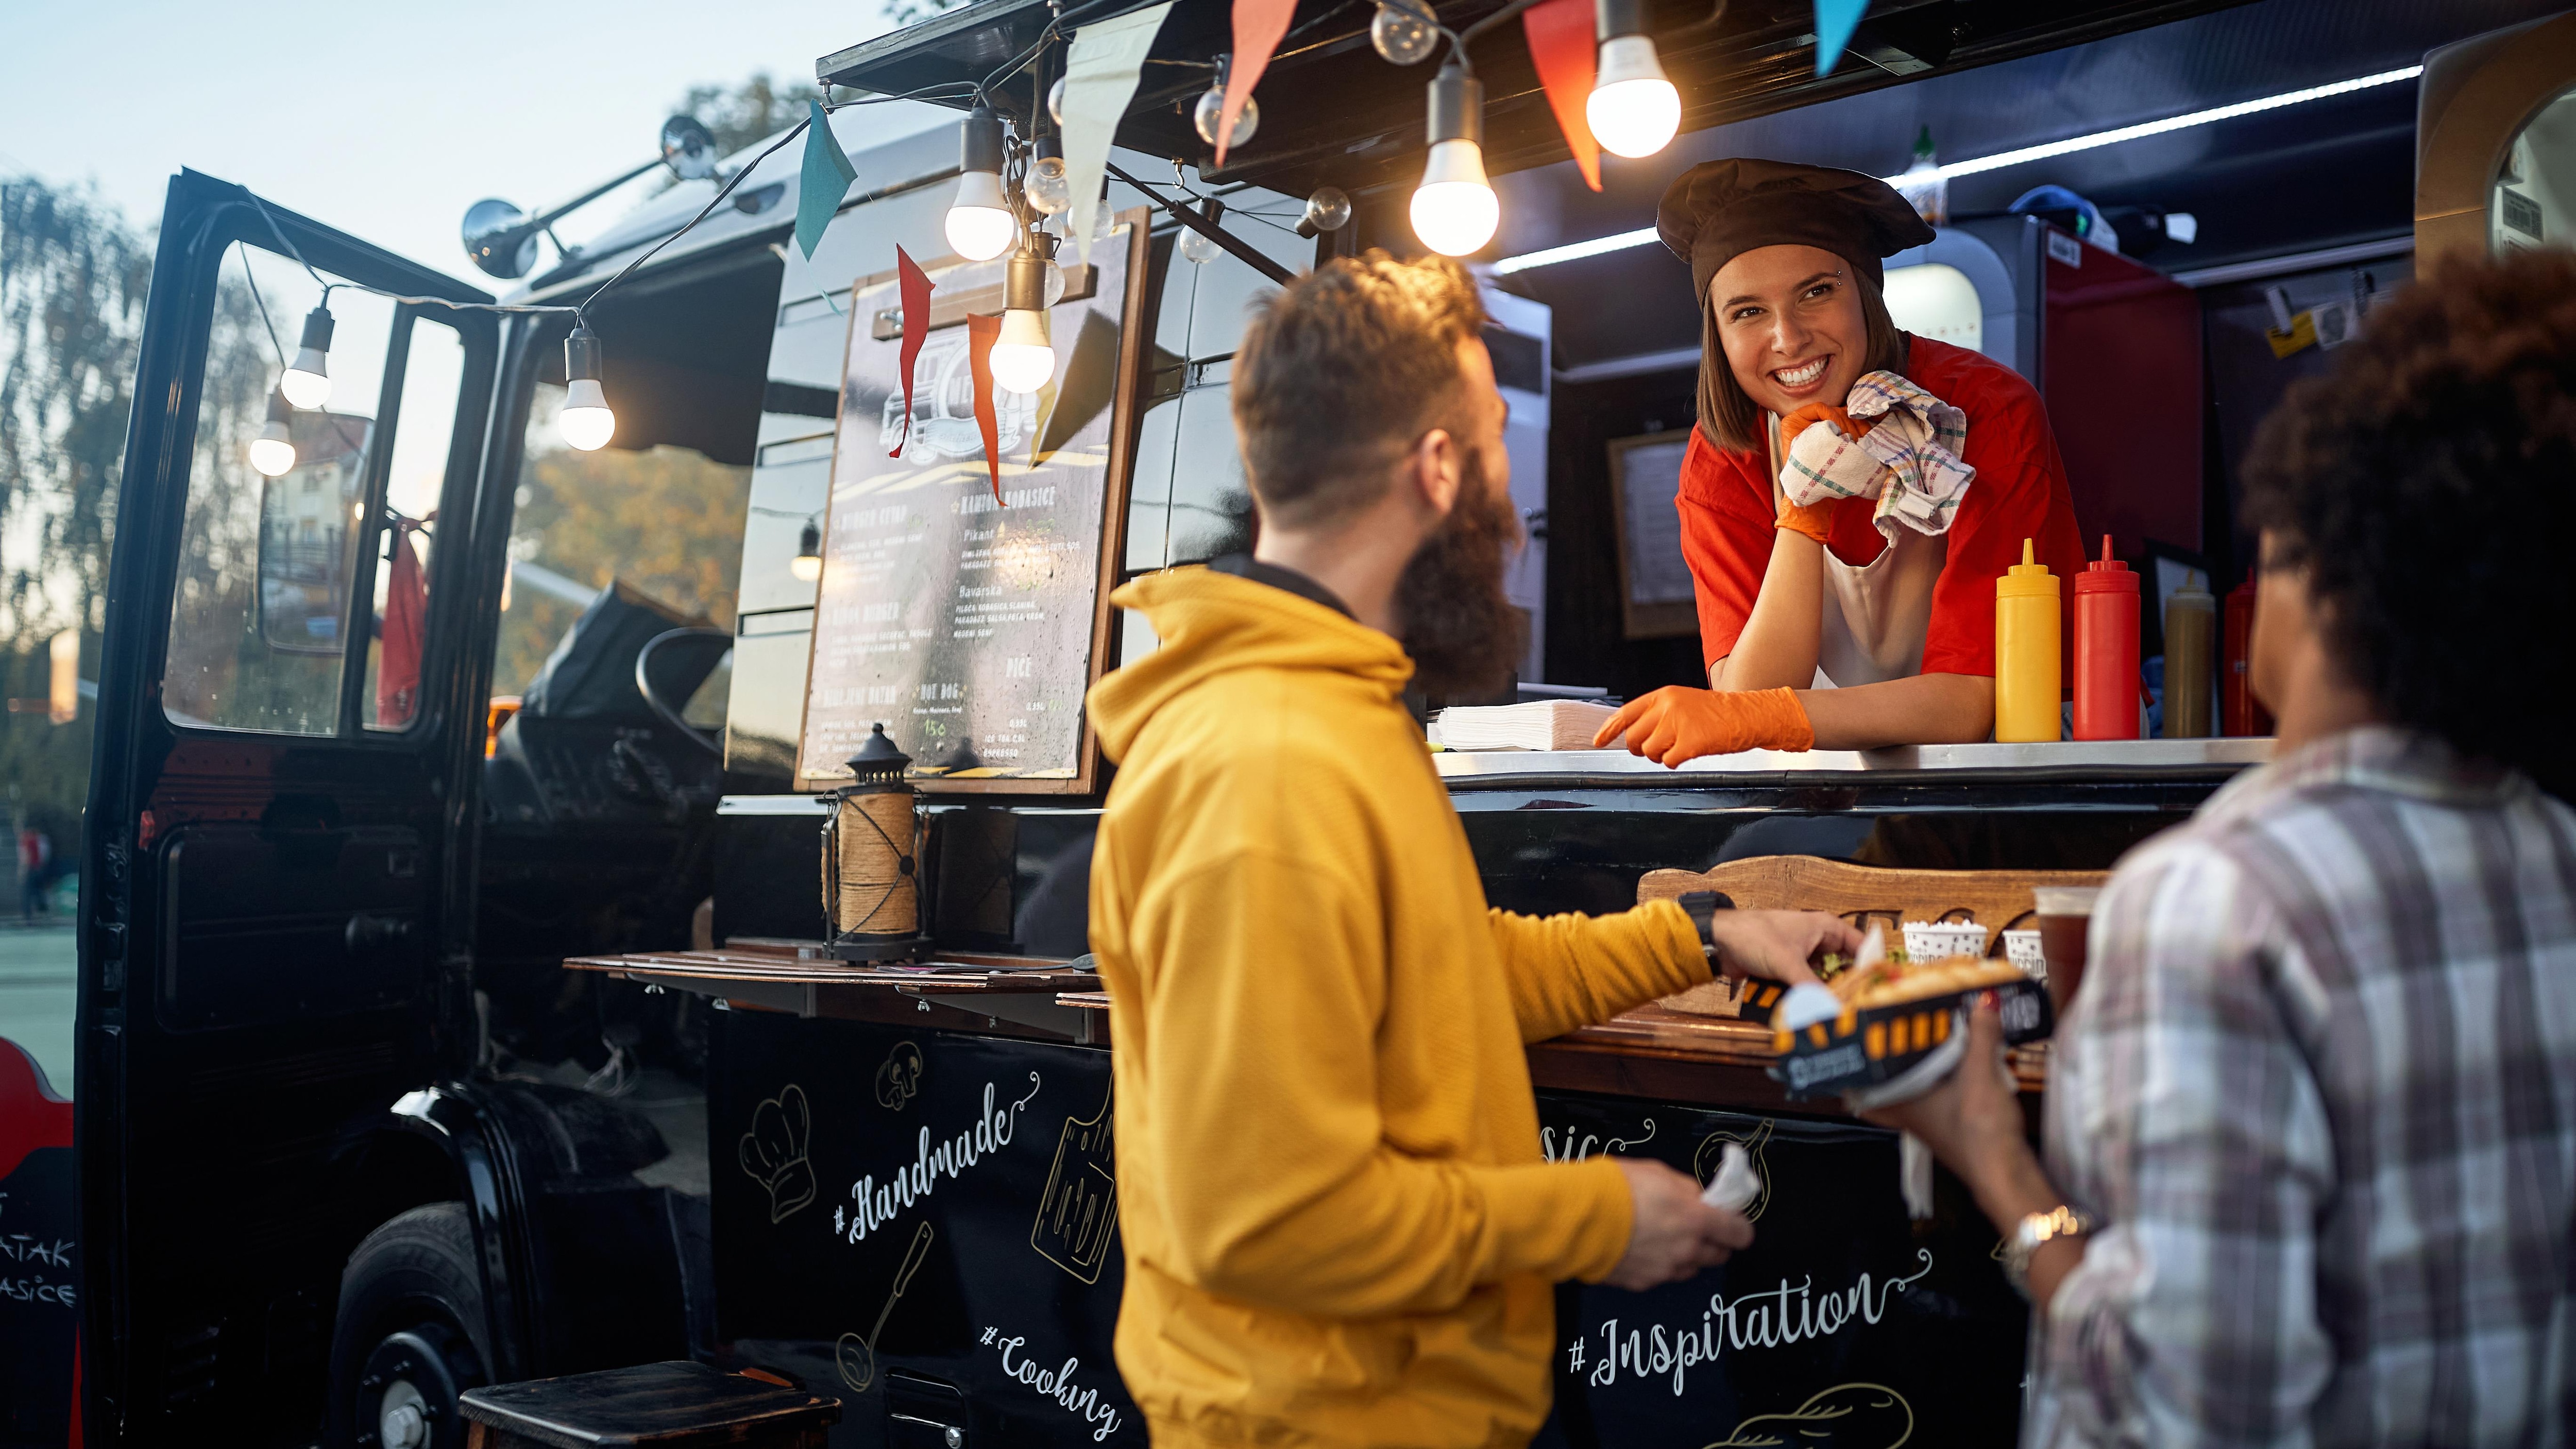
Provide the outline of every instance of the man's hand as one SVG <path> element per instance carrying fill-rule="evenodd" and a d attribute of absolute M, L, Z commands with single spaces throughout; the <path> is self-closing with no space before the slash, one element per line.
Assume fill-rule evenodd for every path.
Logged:
<path fill-rule="evenodd" d="M 1865 1121 L 1911 1133 L 1921 1140 L 1988 1205 L 2001 1188 L 2039 1170 L 2026 1139 L 2016 1085 L 2005 1062 L 2001 1023 L 1989 992 L 1970 1014 L 1966 1050 L 1957 1071 L 1930 1092 L 1894 1106 L 1862 1113 Z"/>
<path fill-rule="evenodd" d="M 1624 734 L 1628 750 L 1672 767 L 1695 757 L 1761 748 L 1801 752 L 1814 747 L 1813 728 L 1793 689 L 1785 688 L 1757 691 L 1717 691 L 1667 685 L 1626 704 L 1596 732 L 1593 748 L 1605 748 Z"/>
<path fill-rule="evenodd" d="M 1631 1237 L 1620 1261 L 1603 1282 L 1635 1292 L 1687 1278 L 1707 1268 L 1724 1262 L 1733 1250 L 1751 1245 L 1753 1226 L 1735 1211 L 1710 1207 L 1701 1200 L 1697 1182 L 1659 1162 L 1621 1157 L 1613 1159 L 1627 1178 L 1633 1205 Z"/>
<path fill-rule="evenodd" d="M 1854 926 L 1839 917 L 1812 911 L 1733 910 L 1716 912 L 1709 929 L 1719 950 L 1719 969 L 1729 976 L 1754 976 L 1790 985 L 1817 981 L 1808 961 L 1820 951 L 1836 951 L 1848 957 L 1857 955 L 1864 938 Z"/>

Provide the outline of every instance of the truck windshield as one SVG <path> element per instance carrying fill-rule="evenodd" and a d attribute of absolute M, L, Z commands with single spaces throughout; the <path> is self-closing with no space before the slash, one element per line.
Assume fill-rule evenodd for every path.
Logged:
<path fill-rule="evenodd" d="M 692 449 L 667 445 L 638 450 L 611 445 L 588 453 L 564 445 L 556 424 L 565 388 L 541 382 L 532 405 L 508 551 L 511 571 L 496 641 L 491 695 L 505 703 L 522 694 L 575 621 L 602 589 L 620 582 L 664 605 L 676 616 L 729 630 L 734 624 L 743 527 L 751 480 L 751 469 L 719 463 Z M 728 673 L 720 668 L 696 692 L 683 713 L 703 729 L 721 726 Z"/>

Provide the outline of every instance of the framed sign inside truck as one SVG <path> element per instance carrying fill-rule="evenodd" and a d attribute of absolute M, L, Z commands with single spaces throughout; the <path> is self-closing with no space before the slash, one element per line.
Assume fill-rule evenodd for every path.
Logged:
<path fill-rule="evenodd" d="M 799 789 L 828 789 L 849 779 L 844 763 L 879 722 L 912 760 L 915 779 L 939 791 L 1073 795 L 1095 790 L 1099 755 L 1083 710 L 1083 694 L 1104 668 L 1110 641 L 1108 593 L 1121 546 L 1144 327 L 1145 213 L 1134 210 L 1090 254 L 1089 265 L 1060 267 L 1063 293 L 1048 311 L 1058 373 L 1034 395 L 992 389 L 991 433 L 978 415 L 967 317 L 1001 311 L 1004 261 L 934 263 L 927 333 L 904 386 L 900 278 L 895 270 L 860 279 L 853 288 L 797 772 Z"/>

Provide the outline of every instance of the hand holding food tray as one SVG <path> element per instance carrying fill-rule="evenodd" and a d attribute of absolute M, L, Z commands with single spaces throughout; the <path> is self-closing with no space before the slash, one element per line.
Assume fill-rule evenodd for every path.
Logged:
<path fill-rule="evenodd" d="M 1883 928 L 1874 927 L 1855 961 L 1837 971 L 1827 958 L 1828 986 L 1788 988 L 1769 982 L 1756 984 L 1744 999 L 1744 1019 L 1772 1024 L 1780 1061 L 1770 1070 L 1795 1099 L 1841 1093 L 1857 1111 L 1905 1101 L 1930 1089 L 1955 1069 L 1966 1047 L 1966 1012 L 1980 992 L 1996 993 L 2007 1045 L 2049 1036 L 2054 1024 L 2046 988 L 2008 962 L 1961 955 L 1918 965 L 1887 946 Z"/>

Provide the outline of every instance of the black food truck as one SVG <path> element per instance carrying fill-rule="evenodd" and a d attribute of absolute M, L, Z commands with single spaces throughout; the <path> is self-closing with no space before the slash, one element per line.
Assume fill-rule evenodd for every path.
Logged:
<path fill-rule="evenodd" d="M 2046 397 L 2085 526 L 2170 596 L 2193 574 L 2224 596 L 2251 560 L 2231 521 L 2234 466 L 2265 406 L 2433 252 L 2560 244 L 2575 212 L 2576 18 L 2531 0 L 1877 0 L 1825 66 L 1811 0 L 1656 0 L 1601 10 L 1651 40 L 1682 105 L 1670 145 L 1583 182 L 1525 49 L 1517 4 L 1299 0 L 1222 168 L 1204 103 L 1232 47 L 1228 6 L 983 0 L 817 61 L 835 97 L 919 96 L 975 115 L 905 135 L 844 107 L 825 150 L 771 144 L 720 162 L 685 124 L 665 133 L 672 188 L 535 271 L 552 219 L 485 202 L 465 226 L 478 265 L 518 287 L 496 299 L 194 171 L 169 188 L 117 519 L 82 881 L 76 1106 L 80 1441 L 460 1445 L 466 1389 L 669 1360 L 753 1372 L 839 1402 L 830 1443 L 1142 1443 L 1109 1346 L 1121 1288 L 1107 1015 L 1084 956 L 1090 831 L 1112 777 L 1081 719 L 1084 688 L 1156 641 L 1106 602 L 1118 581 L 1244 547 L 1254 525 L 1227 418 L 1227 368 L 1249 299 L 1321 257 L 1422 247 L 1408 209 L 1430 140 L 1475 139 L 1500 223 L 1475 244 L 1529 542 L 1509 582 L 1534 623 L 1521 698 L 1627 695 L 1700 676 L 1669 501 L 1699 353 L 1687 273 L 1650 242 L 1653 199 L 1684 165 L 1727 154 L 1820 161 L 1939 184 L 1937 241 L 1889 264 L 1898 324 L 2005 360 Z M 1566 1285 L 1550 1444 L 2005 1442 L 2017 1424 L 2025 1314 L 1954 1183 L 1916 1220 L 1899 1196 L 1895 1140 L 1773 1079 L 1771 1040 L 1721 988 L 1530 1048 L 1549 1157 L 1642 1153 L 1707 1177 L 1729 1141 L 1759 1160 L 1758 1244 L 1702 1279 L 1640 1295 Z M 1959 926 L 1999 953 L 2042 887 L 2082 886 L 2266 751 L 2258 719 L 2228 706 L 2224 655 L 2169 680 L 2154 606 L 2140 642 L 2168 712 L 2147 739 L 1713 757 L 1675 771 L 1606 751 L 1455 751 L 1437 757 L 1498 906 L 1609 911 L 1702 882 L 1754 903 Z M 1096 209 L 1040 197 L 1065 153 L 1047 94 L 1090 28 L 1149 20 Z M 1036 313 L 1051 360 L 1033 392 L 979 387 L 976 340 L 996 313 Z M 256 342 L 278 309 L 318 317 L 274 392 L 219 383 L 208 359 Z M 1044 225 L 1056 254 L 1005 261 L 960 213 L 980 199 Z M 1423 107 L 1451 48 L 1472 60 L 1482 106 Z M 809 171 L 837 160 L 856 178 L 797 235 Z"/>

